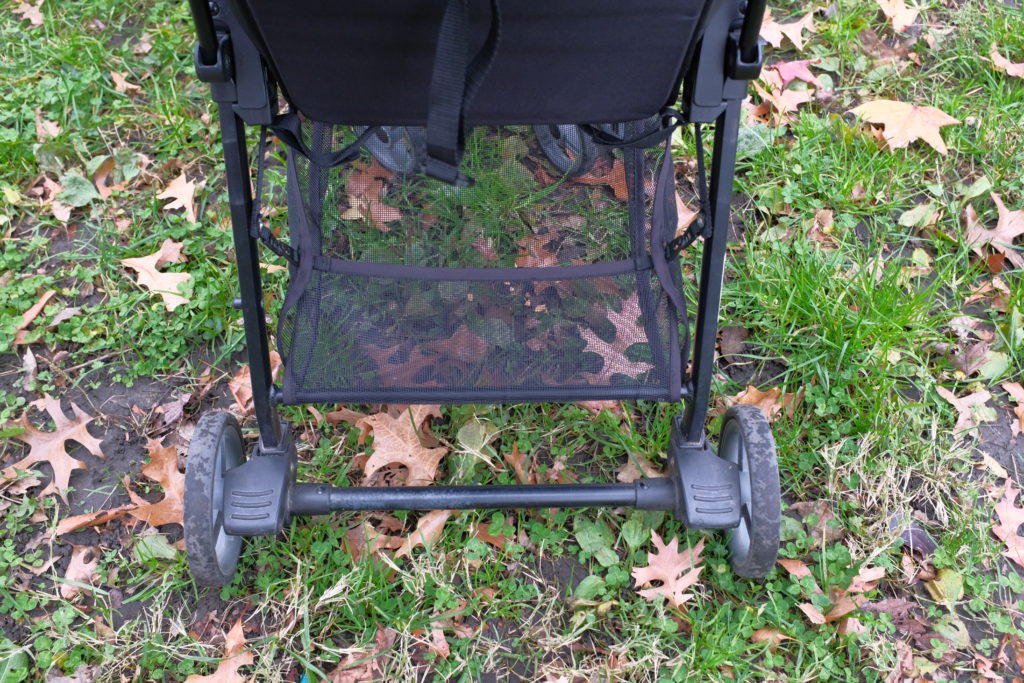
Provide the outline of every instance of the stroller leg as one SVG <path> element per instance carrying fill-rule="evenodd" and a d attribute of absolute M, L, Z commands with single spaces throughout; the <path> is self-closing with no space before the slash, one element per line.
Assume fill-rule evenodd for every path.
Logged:
<path fill-rule="evenodd" d="M 250 367 L 254 407 L 261 438 L 261 452 L 278 450 L 282 436 L 282 426 L 276 410 L 270 399 L 272 381 L 266 320 L 262 299 L 257 244 L 250 234 L 252 199 L 250 187 L 250 172 L 244 124 L 234 112 L 230 104 L 220 103 L 219 110 L 232 222 L 232 227 L 239 277 L 241 307 Z"/>
<path fill-rule="evenodd" d="M 682 430 L 685 443 L 698 447 L 704 441 L 704 428 L 710 397 L 726 249 L 739 123 L 741 99 L 728 100 L 725 109 L 716 122 L 710 182 L 711 237 L 705 242 L 701 269 L 692 376 L 693 392 L 687 404 Z"/>

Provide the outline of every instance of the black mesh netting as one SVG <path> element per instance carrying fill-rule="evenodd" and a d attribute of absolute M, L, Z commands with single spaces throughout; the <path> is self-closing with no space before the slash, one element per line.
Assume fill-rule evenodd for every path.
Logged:
<path fill-rule="evenodd" d="M 572 400 L 586 398 L 634 398 L 679 399 L 680 367 L 677 285 L 655 273 L 663 241 L 651 219 L 655 198 L 661 150 L 614 149 L 597 145 L 577 126 L 476 129 L 468 141 L 462 169 L 475 183 L 460 189 L 422 175 L 424 144 L 422 129 L 393 127 L 372 130 L 357 160 L 325 169 L 292 152 L 289 179 L 291 239 L 301 254 L 280 321 L 279 342 L 285 365 L 284 393 L 286 402 L 366 401 L 443 402 Z M 312 150 L 329 153 L 354 141 L 365 129 L 305 123 L 303 131 Z"/>

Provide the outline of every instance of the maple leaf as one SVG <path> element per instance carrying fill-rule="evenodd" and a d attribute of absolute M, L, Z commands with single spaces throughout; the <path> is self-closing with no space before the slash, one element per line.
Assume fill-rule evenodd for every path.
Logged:
<path fill-rule="evenodd" d="M 815 58 L 816 59 L 797 60 L 786 62 L 780 62 L 766 66 L 767 73 L 773 71 L 778 75 L 780 87 L 784 89 L 787 86 L 794 80 L 800 80 L 804 82 L 815 86 L 819 88 L 823 87 L 821 82 L 809 69 L 809 65 L 819 63 L 821 59 Z"/>
<path fill-rule="evenodd" d="M 883 134 L 890 150 L 907 147 L 910 143 L 918 139 L 922 139 L 943 155 L 949 153 L 940 133 L 940 127 L 961 123 L 960 121 L 931 106 L 920 106 L 898 101 L 881 99 L 864 103 L 850 110 L 852 114 L 872 123 L 885 125 Z"/>
<path fill-rule="evenodd" d="M 1011 432 L 1014 437 L 1024 432 L 1024 386 L 1016 382 L 1005 382 L 1000 385 L 1010 396 L 1017 405 L 1013 410 L 1017 420 L 1016 422 L 1011 422 Z"/>
<path fill-rule="evenodd" d="M 404 541 L 402 545 L 395 553 L 394 558 L 410 555 L 413 549 L 419 546 L 429 547 L 433 545 L 440 536 L 444 525 L 448 518 L 453 514 L 454 510 L 433 510 L 419 517 L 416 528 Z"/>
<path fill-rule="evenodd" d="M 797 50 L 803 50 L 804 40 L 802 34 L 804 30 L 814 34 L 813 17 L 813 11 L 807 13 L 803 18 L 789 23 L 781 24 L 774 20 L 770 9 L 766 8 L 759 35 L 775 48 L 781 48 L 783 37 L 788 38 Z"/>
<path fill-rule="evenodd" d="M 998 209 L 998 218 L 996 227 L 992 229 L 985 229 L 972 206 L 968 204 L 964 210 L 966 229 L 965 241 L 979 257 L 985 258 L 985 254 L 981 247 L 985 244 L 990 245 L 1018 268 L 1024 268 L 1024 255 L 1013 248 L 1013 240 L 1024 234 L 1024 210 L 1009 211 L 998 194 L 993 192 L 989 194 Z"/>
<path fill-rule="evenodd" d="M 664 596 L 670 605 L 678 609 L 693 595 L 685 592 L 696 583 L 703 566 L 699 566 L 702 558 L 700 557 L 704 544 L 703 538 L 691 549 L 679 553 L 677 537 L 666 545 L 656 531 L 652 531 L 652 540 L 657 551 L 648 554 L 648 567 L 635 567 L 631 574 L 638 588 L 644 586 L 653 586 L 654 582 L 660 581 L 661 585 L 638 591 L 641 596 L 649 600 L 655 600 L 658 595 Z"/>
<path fill-rule="evenodd" d="M 44 19 L 40 9 L 44 0 L 40 0 L 35 6 L 31 5 L 25 2 L 20 3 L 13 11 L 14 14 L 30 22 L 30 29 L 39 27 L 44 23 Z"/>
<path fill-rule="evenodd" d="M 589 328 L 581 328 L 580 335 L 588 343 L 583 351 L 599 354 L 603 360 L 601 370 L 597 373 L 584 373 L 584 377 L 592 383 L 607 384 L 615 374 L 627 375 L 633 378 L 653 368 L 653 364 L 643 361 L 631 361 L 625 355 L 626 350 L 634 344 L 646 340 L 646 334 L 642 325 L 638 323 L 641 313 L 636 291 L 623 301 L 621 311 L 607 310 L 606 314 L 607 320 L 613 324 L 615 331 L 614 341 L 608 344 Z"/>
<path fill-rule="evenodd" d="M 59 590 L 60 596 L 68 601 L 86 589 L 85 586 L 96 585 L 100 578 L 96 571 L 101 555 L 98 548 L 91 546 L 72 544 L 72 554 L 63 578 L 72 583 L 62 583 Z"/>
<path fill-rule="evenodd" d="M 45 488 L 37 495 L 41 498 L 55 492 L 67 503 L 66 490 L 69 486 L 70 473 L 76 469 L 88 469 L 83 462 L 66 454 L 67 441 L 77 442 L 95 456 L 103 458 L 99 440 L 88 433 L 87 426 L 94 418 L 83 411 L 75 404 L 71 402 L 71 408 L 75 418 L 69 420 L 65 415 L 58 400 L 47 396 L 29 404 L 39 410 L 46 410 L 55 423 L 55 430 L 51 432 L 39 431 L 28 420 L 27 411 L 15 422 L 6 424 L 3 428 L 19 427 L 25 431 L 15 437 L 29 445 L 30 450 L 27 456 L 3 470 L 2 474 L 3 480 L 11 480 L 17 476 L 16 470 L 26 470 L 36 463 L 48 463 L 53 471 L 53 476 Z"/>
<path fill-rule="evenodd" d="M 958 413 L 957 420 L 954 430 L 960 435 L 978 436 L 978 427 L 980 423 L 993 421 L 996 417 L 994 410 L 984 404 L 991 398 L 991 394 L 986 390 L 979 391 L 962 398 L 958 398 L 946 388 L 941 386 L 936 386 L 936 391 L 944 399 L 954 406 Z"/>
<path fill-rule="evenodd" d="M 162 298 L 167 311 L 173 311 L 180 305 L 189 301 L 179 293 L 179 287 L 191 280 L 191 275 L 187 273 L 160 272 L 158 268 L 168 263 L 176 263 L 182 260 L 181 255 L 182 244 L 167 238 L 159 250 L 147 256 L 134 258 L 120 259 L 121 263 L 137 272 L 137 283 L 149 290 L 158 293 Z"/>
<path fill-rule="evenodd" d="M 157 199 L 173 199 L 170 203 L 164 205 L 163 210 L 184 209 L 187 220 L 193 223 L 197 223 L 197 217 L 194 197 L 197 187 L 201 186 L 194 182 L 189 182 L 183 170 L 180 176 L 167 185 L 163 192 L 157 195 Z"/>
<path fill-rule="evenodd" d="M 1024 568 L 1024 538 L 1018 534 L 1018 529 L 1024 521 L 1024 508 L 1017 506 L 1015 502 L 1020 491 L 1013 486 L 1013 482 L 1007 478 L 1004 487 L 1004 497 L 995 506 L 995 512 L 1000 522 L 992 527 L 993 533 L 1006 544 L 1007 549 L 1002 553 L 1008 558 Z"/>
<path fill-rule="evenodd" d="M 1014 63 L 1003 57 L 998 51 L 998 44 L 993 43 L 990 53 L 990 58 L 997 70 L 1012 76 L 1020 78 L 1024 78 L 1024 63 Z"/>
<path fill-rule="evenodd" d="M 514 443 L 511 452 L 502 454 L 504 459 L 513 469 L 520 484 L 537 484 L 536 473 L 528 468 L 527 454 L 521 453 L 518 447 L 518 443 Z"/>
<path fill-rule="evenodd" d="M 895 31 L 902 32 L 915 22 L 920 10 L 916 7 L 908 7 L 903 0 L 876 0 L 883 13 L 891 22 Z"/>
<path fill-rule="evenodd" d="M 224 659 L 219 663 L 214 673 L 206 676 L 194 674 L 186 678 L 186 683 L 245 683 L 248 677 L 239 673 L 238 669 L 244 666 L 252 665 L 254 660 L 252 652 L 245 649 L 245 638 L 241 616 L 225 636 L 225 642 L 223 655 Z"/>
<path fill-rule="evenodd" d="M 404 485 L 427 485 L 434 481 L 440 461 L 447 452 L 445 447 L 429 448 L 424 445 L 420 430 L 428 416 L 440 416 L 440 406 L 415 406 L 396 417 L 383 412 L 365 418 L 356 424 L 360 427 L 369 427 L 374 436 L 373 453 L 362 466 L 367 479 L 384 466 L 395 464 L 405 466 L 409 472 Z"/>

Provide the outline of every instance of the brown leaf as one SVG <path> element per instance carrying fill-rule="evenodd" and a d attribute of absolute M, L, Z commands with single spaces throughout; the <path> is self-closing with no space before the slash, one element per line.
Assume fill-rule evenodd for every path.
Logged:
<path fill-rule="evenodd" d="M 197 216 L 194 196 L 199 183 L 189 182 L 183 170 L 180 176 L 167 185 L 163 192 L 157 195 L 157 199 L 169 199 L 174 200 L 164 206 L 163 210 L 184 209 L 185 216 L 190 223 L 197 223 Z"/>
<path fill-rule="evenodd" d="M 778 62 L 767 66 L 766 69 L 776 71 L 780 80 L 781 88 L 785 88 L 794 80 L 800 80 L 804 82 L 815 86 L 819 88 L 823 87 L 821 82 L 809 69 L 809 65 L 819 63 L 821 59 L 808 59 L 806 60 L 797 60 L 786 62 Z"/>
<path fill-rule="evenodd" d="M 229 381 L 228 388 L 234 399 L 237 407 L 243 416 L 253 415 L 255 409 L 253 400 L 251 378 L 251 369 L 249 364 L 244 364 Z M 273 350 L 269 353 L 270 361 L 271 379 L 276 380 L 282 367 L 282 361 L 278 352 Z"/>
<path fill-rule="evenodd" d="M 888 45 L 871 29 L 864 29 L 858 34 L 857 41 L 866 54 L 873 57 L 876 65 L 891 63 L 898 63 L 907 59 L 910 54 L 916 39 L 911 38 L 893 48 Z"/>
<path fill-rule="evenodd" d="M 773 649 L 779 645 L 783 640 L 792 640 L 793 638 L 776 629 L 766 627 L 754 631 L 751 636 L 751 641 L 755 643 L 767 642 L 769 645 L 769 649 Z"/>
<path fill-rule="evenodd" d="M 184 474 L 178 471 L 178 457 L 176 448 L 162 446 L 159 441 L 151 439 L 147 444 L 147 451 L 151 461 L 141 468 L 142 474 L 163 487 L 164 497 L 156 503 L 146 503 L 127 511 L 130 515 L 155 527 L 167 524 L 183 524 L 184 486 Z"/>
<path fill-rule="evenodd" d="M 330 683 L 364 683 L 383 680 L 381 676 L 382 668 L 379 662 L 380 655 L 392 648 L 398 633 L 392 628 L 378 628 L 375 640 L 375 647 L 370 651 L 357 651 L 348 653 L 345 657 L 330 674 Z"/>
<path fill-rule="evenodd" d="M 809 535 L 814 539 L 810 548 L 828 546 L 842 539 L 845 533 L 842 527 L 831 523 L 837 521 L 828 502 L 824 500 L 797 502 L 789 506 L 789 511 L 798 514 L 803 522 L 809 525 L 807 518 L 813 515 L 817 518 Z"/>
<path fill-rule="evenodd" d="M 335 425 L 344 422 L 354 426 L 367 417 L 367 415 L 350 409 L 340 404 L 336 409 L 325 414 L 325 419 L 328 424 Z"/>
<path fill-rule="evenodd" d="M 363 219 L 372 222 L 381 232 L 387 232 L 391 229 L 385 224 L 401 219 L 401 213 L 398 208 L 384 205 L 382 199 L 386 182 L 394 175 L 374 158 L 370 164 L 358 163 L 353 165 L 352 170 L 347 178 L 345 187 L 350 208 L 343 212 L 341 217 L 347 220 Z"/>
<path fill-rule="evenodd" d="M 745 350 L 745 346 L 744 342 L 749 335 L 748 330 L 741 326 L 725 326 L 720 328 L 719 337 L 720 351 L 723 359 L 732 362 L 731 357 L 741 355 Z"/>
<path fill-rule="evenodd" d="M 33 6 L 25 2 L 20 3 L 13 11 L 14 14 L 30 22 L 30 29 L 39 27 L 45 22 L 41 10 L 43 0 L 39 0 L 37 4 Z"/>
<path fill-rule="evenodd" d="M 786 90 L 765 89 L 756 81 L 753 86 L 763 101 L 771 105 L 773 116 L 774 125 L 781 125 L 794 119 L 792 114 L 797 111 L 799 105 L 809 102 L 812 98 L 814 90 L 810 88 L 803 90 L 786 89 Z"/>
<path fill-rule="evenodd" d="M 203 676 L 194 674 L 186 678 L 186 683 L 245 683 L 247 677 L 239 673 L 238 669 L 244 666 L 252 665 L 254 660 L 252 652 L 245 649 L 245 638 L 241 616 L 225 637 L 225 646 L 222 660 L 213 674 Z"/>
<path fill-rule="evenodd" d="M 1000 385 L 1010 396 L 1015 403 L 1017 404 L 1013 411 L 1017 419 L 1016 421 L 1011 421 L 1011 432 L 1014 437 L 1024 432 L 1024 386 L 1016 382 L 1005 382 Z"/>
<path fill-rule="evenodd" d="M 99 549 L 93 546 L 77 545 L 72 545 L 72 554 L 64 576 L 67 581 L 72 581 L 89 586 L 96 585 L 101 579 L 96 571 L 100 558 Z M 59 590 L 61 597 L 68 601 L 86 589 L 81 586 L 66 583 L 62 583 Z"/>
<path fill-rule="evenodd" d="M 445 355 L 450 359 L 466 363 L 474 363 L 483 360 L 490 347 L 489 343 L 471 331 L 466 324 L 461 324 L 449 337 L 432 341 L 424 344 L 424 348 L 439 354 Z"/>
<path fill-rule="evenodd" d="M 367 478 L 385 466 L 398 464 L 408 469 L 405 485 L 428 485 L 435 480 L 440 461 L 447 452 L 445 447 L 429 448 L 424 445 L 420 430 L 428 415 L 440 415 L 439 406 L 418 406 L 402 413 L 397 418 L 385 413 L 376 414 L 365 418 L 357 423 L 358 427 L 368 426 L 372 431 L 374 438 L 373 453 L 362 467 Z"/>
<path fill-rule="evenodd" d="M 642 478 L 656 478 L 663 477 L 664 473 L 641 457 L 629 454 L 625 463 L 617 471 L 617 480 L 626 483 L 631 483 Z"/>
<path fill-rule="evenodd" d="M 35 127 L 37 138 L 37 142 L 42 143 L 59 135 L 63 131 L 57 122 L 45 120 L 42 116 L 41 108 L 35 108 Z"/>
<path fill-rule="evenodd" d="M 812 241 L 818 242 L 825 248 L 834 248 L 836 245 L 836 241 L 832 234 L 834 218 L 834 212 L 828 208 L 816 211 L 810 231 L 808 233 L 808 238 Z"/>
<path fill-rule="evenodd" d="M 141 86 L 134 84 L 128 82 L 123 74 L 111 70 L 109 73 L 114 83 L 115 91 L 123 93 L 136 92 L 141 90 Z"/>
<path fill-rule="evenodd" d="M 845 593 L 865 593 L 874 590 L 877 586 L 880 580 L 885 577 L 886 571 L 884 567 L 870 567 L 865 565 L 860 568 L 858 573 L 851 581 L 851 582 Z"/>
<path fill-rule="evenodd" d="M 993 277 L 991 281 L 981 283 L 977 286 L 972 288 L 972 294 L 965 299 L 964 303 L 970 303 L 987 298 L 991 307 L 995 310 L 1003 312 L 1007 311 L 1009 304 L 1010 292 L 1009 288 L 1001 278 L 997 277 Z"/>
<path fill-rule="evenodd" d="M 580 335 L 588 343 L 583 352 L 597 353 L 603 360 L 601 370 L 596 373 L 583 373 L 584 378 L 595 384 L 609 384 L 613 375 L 618 374 L 626 375 L 634 379 L 640 374 L 652 369 L 653 365 L 644 361 L 634 361 L 627 358 L 625 351 L 631 346 L 647 337 L 641 320 L 642 316 L 636 292 L 633 292 L 630 297 L 622 301 L 621 311 L 607 310 L 606 317 L 615 327 L 615 337 L 611 343 L 605 341 L 589 328 L 581 328 Z"/>
<path fill-rule="evenodd" d="M 809 12 L 799 20 L 784 24 L 776 22 L 772 17 L 771 10 L 766 7 L 759 35 L 775 48 L 780 48 L 784 37 L 788 39 L 798 51 L 803 49 L 804 41 L 802 34 L 804 30 L 814 34 L 813 16 L 814 12 Z"/>
<path fill-rule="evenodd" d="M 872 123 L 885 125 L 884 136 L 890 150 L 907 147 L 910 143 L 918 139 L 922 139 L 943 155 L 949 153 L 940 133 L 940 127 L 961 123 L 960 121 L 931 106 L 921 106 L 897 101 L 881 99 L 864 103 L 850 110 L 854 115 Z"/>
<path fill-rule="evenodd" d="M 602 412 L 607 411 L 619 418 L 623 417 L 624 413 L 621 401 L 613 400 L 595 400 L 593 401 L 577 401 L 576 405 L 588 411 L 594 415 L 600 415 Z"/>
<path fill-rule="evenodd" d="M 977 429 L 980 422 L 989 421 L 982 412 L 986 408 L 985 404 L 991 397 L 990 391 L 984 390 L 969 395 L 963 398 L 958 398 L 945 387 L 937 386 L 936 391 L 944 399 L 954 406 L 958 413 L 957 421 L 954 430 L 960 434 L 977 435 Z"/>
<path fill-rule="evenodd" d="M 520 484 L 537 484 L 536 473 L 527 470 L 527 454 L 521 453 L 518 447 L 518 443 L 514 443 L 510 453 L 504 453 L 503 456 L 505 460 L 513 469 Z"/>
<path fill-rule="evenodd" d="M 403 546 L 404 538 L 387 534 L 375 528 L 367 521 L 363 521 L 360 525 L 349 529 L 345 535 L 344 543 L 353 560 L 358 564 L 365 555 L 375 555 L 384 550 L 395 550 Z"/>
<path fill-rule="evenodd" d="M 664 596 L 672 607 L 681 608 L 693 595 L 685 592 L 696 583 L 703 568 L 700 564 L 704 542 L 703 538 L 692 548 L 679 553 L 677 537 L 666 545 L 658 534 L 652 530 L 652 540 L 656 550 L 648 553 L 648 567 L 634 567 L 632 574 L 637 587 L 653 586 L 637 592 L 643 597 L 649 600 L 655 600 L 659 595 Z M 654 582 L 662 582 L 659 586 L 653 587 Z"/>
<path fill-rule="evenodd" d="M 1001 55 L 998 50 L 998 44 L 993 43 L 990 53 L 990 58 L 997 70 L 1011 76 L 1020 78 L 1024 78 L 1024 63 L 1012 63 Z"/>
<path fill-rule="evenodd" d="M 826 618 L 819 608 L 811 603 L 803 603 L 798 605 L 798 607 L 807 617 L 810 622 L 815 625 L 822 625 L 826 623 Z"/>
<path fill-rule="evenodd" d="M 521 249 L 519 254 L 515 260 L 516 267 L 525 268 L 535 268 L 557 266 L 559 261 L 555 253 L 548 248 L 553 241 L 553 236 L 549 234 L 537 235 L 532 233 L 516 241 Z"/>
<path fill-rule="evenodd" d="M 700 216 L 699 212 L 691 209 L 684 201 L 677 191 L 675 196 L 677 216 L 677 224 L 675 234 L 676 237 L 680 237 L 685 234 L 687 228 Z"/>
<path fill-rule="evenodd" d="M 783 407 L 782 398 L 782 388 L 776 387 L 762 391 L 753 386 L 748 385 L 745 390 L 726 400 L 729 405 L 739 404 L 744 405 L 754 405 L 758 407 L 768 420 L 772 420 L 779 414 Z"/>
<path fill-rule="evenodd" d="M 964 215 L 966 226 L 965 242 L 972 248 L 979 257 L 986 258 L 981 246 L 987 243 L 998 252 L 1002 254 L 1018 268 L 1024 268 L 1024 256 L 1012 246 L 1014 239 L 1024 234 L 1024 209 L 1011 211 L 1004 205 L 999 194 L 994 192 L 990 195 L 998 210 L 997 226 L 991 230 L 984 228 L 972 206 L 968 204 L 965 208 Z"/>
<path fill-rule="evenodd" d="M 793 577 L 798 580 L 808 577 L 813 577 L 812 573 L 803 561 L 794 559 L 781 558 L 776 561 L 782 567 Z M 815 594 L 822 592 L 815 582 L 814 589 Z"/>
<path fill-rule="evenodd" d="M 41 295 L 40 299 L 23 314 L 21 322 L 17 325 L 15 335 L 14 344 L 22 344 L 26 343 L 27 334 L 23 331 L 35 320 L 52 297 L 56 294 L 56 290 L 48 290 Z"/>
<path fill-rule="evenodd" d="M 100 165 L 95 172 L 93 176 L 93 181 L 98 192 L 103 199 L 109 198 L 114 191 L 119 191 L 124 190 L 126 186 L 126 182 L 114 184 L 111 179 L 111 174 L 116 167 L 116 161 L 114 157 L 107 157 Z"/>
<path fill-rule="evenodd" d="M 433 510 L 419 517 L 416 528 L 404 541 L 395 554 L 395 558 L 411 555 L 413 549 L 420 546 L 427 547 L 434 545 L 440 536 L 445 523 L 452 514 L 453 510 Z"/>
<path fill-rule="evenodd" d="M 67 441 L 76 441 L 97 457 L 104 457 L 100 447 L 100 440 L 90 435 L 86 427 L 94 418 L 88 415 L 75 404 L 71 403 L 74 419 L 69 420 L 64 413 L 59 400 L 46 396 L 30 404 L 38 410 L 46 410 L 55 423 L 55 430 L 51 432 L 39 431 L 28 421 L 27 410 L 16 422 L 8 423 L 3 428 L 21 427 L 25 432 L 15 437 L 29 445 L 31 450 L 27 456 L 1 471 L 4 480 L 12 480 L 16 475 L 16 470 L 26 470 L 34 464 L 47 463 L 52 467 L 53 476 L 45 488 L 36 495 L 41 498 L 55 492 L 67 503 L 66 490 L 69 486 L 70 473 L 76 469 L 87 469 L 86 464 L 66 454 Z"/>
<path fill-rule="evenodd" d="M 610 168 L 605 164 L 596 164 L 586 173 L 573 178 L 571 182 L 597 186 L 606 185 L 612 189 L 614 197 L 619 200 L 628 200 L 629 196 L 624 165 L 621 160 L 615 158 Z"/>
<path fill-rule="evenodd" d="M 179 287 L 191 280 L 191 275 L 187 273 L 160 272 L 158 268 L 167 263 L 174 263 L 182 260 L 180 256 L 182 244 L 167 238 L 158 251 L 144 257 L 121 259 L 121 263 L 137 272 L 137 283 L 141 286 L 160 295 L 163 300 L 166 310 L 173 311 L 180 305 L 189 301 L 179 293 Z"/>
<path fill-rule="evenodd" d="M 908 27 L 914 23 L 917 18 L 919 11 L 918 7 L 908 7 L 903 0 L 876 0 L 883 13 L 891 22 L 895 31 L 900 32 L 904 32 Z"/>
<path fill-rule="evenodd" d="M 995 512 L 1000 522 L 992 527 L 993 533 L 1006 544 L 1007 548 L 1002 554 L 1024 568 L 1024 539 L 1018 532 L 1020 526 L 1024 521 L 1024 508 L 1017 506 L 1015 502 L 1020 491 L 1014 487 L 1013 482 L 1007 478 L 1004 487 L 1004 496 L 995 506 Z"/>

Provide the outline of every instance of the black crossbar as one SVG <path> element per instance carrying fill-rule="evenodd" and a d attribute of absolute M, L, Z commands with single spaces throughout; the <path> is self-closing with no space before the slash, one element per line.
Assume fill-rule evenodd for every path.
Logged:
<path fill-rule="evenodd" d="M 627 506 L 645 510 L 674 510 L 676 506 L 676 487 L 671 478 L 653 478 L 622 484 L 534 485 L 510 486 L 436 486 L 382 488 L 376 487 L 336 487 L 324 484 L 298 483 L 293 485 L 290 494 L 289 513 L 294 516 L 317 515 L 346 510 L 404 510 L 613 507 Z"/>

